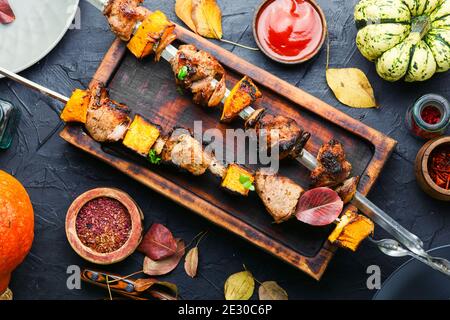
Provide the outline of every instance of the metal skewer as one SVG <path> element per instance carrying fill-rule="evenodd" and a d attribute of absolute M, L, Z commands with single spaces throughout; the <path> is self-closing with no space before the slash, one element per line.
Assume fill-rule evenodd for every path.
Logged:
<path fill-rule="evenodd" d="M 66 104 L 69 100 L 69 98 L 62 95 L 54 91 L 36 83 L 21 76 L 8 70 L 1 67 L 0 68 L 0 74 L 26 86 L 37 91 L 38 91 L 43 94 L 51 97 L 60 101 Z"/>

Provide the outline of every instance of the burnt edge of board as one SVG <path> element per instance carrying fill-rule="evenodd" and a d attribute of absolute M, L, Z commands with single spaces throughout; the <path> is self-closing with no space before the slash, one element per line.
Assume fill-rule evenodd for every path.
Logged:
<path fill-rule="evenodd" d="M 145 167 L 104 152 L 99 144 L 90 138 L 79 125 L 67 125 L 59 135 L 66 141 L 118 169 L 129 176 L 168 198 L 241 237 L 308 274 L 316 280 L 320 280 L 334 254 L 336 248 L 327 241 L 315 257 L 306 257 L 267 236 L 248 224 L 232 216 L 221 209 L 155 173 Z M 198 48 L 207 50 L 214 55 L 229 68 L 239 73 L 244 69 L 247 75 L 254 79 L 261 85 L 286 97 L 293 102 L 334 124 L 358 136 L 374 147 L 374 154 L 361 179 L 359 187 L 359 191 L 364 194 L 368 193 L 396 145 L 396 141 L 354 119 L 317 98 L 257 67 L 182 27 L 177 25 L 176 31 L 178 40 L 195 44 Z M 125 44 L 117 38 L 105 56 L 93 78 L 91 85 L 99 82 L 107 84 L 118 68 L 127 50 Z"/>

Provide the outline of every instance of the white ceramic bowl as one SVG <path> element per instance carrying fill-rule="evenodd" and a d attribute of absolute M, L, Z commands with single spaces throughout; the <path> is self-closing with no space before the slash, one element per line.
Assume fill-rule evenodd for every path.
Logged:
<path fill-rule="evenodd" d="M 47 55 L 59 42 L 65 34 L 71 25 L 77 12 L 79 0 L 9 0 L 16 17 L 16 21 L 8 25 L 0 25 L 0 66 L 14 72 L 19 72 L 33 65 Z"/>

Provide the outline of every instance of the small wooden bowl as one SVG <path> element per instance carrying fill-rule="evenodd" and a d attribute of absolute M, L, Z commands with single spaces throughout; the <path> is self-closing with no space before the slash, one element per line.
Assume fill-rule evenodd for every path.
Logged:
<path fill-rule="evenodd" d="M 446 190 L 438 186 L 431 178 L 428 171 L 428 164 L 430 156 L 434 150 L 445 145 L 450 146 L 450 136 L 444 136 L 428 141 L 419 151 L 416 157 L 415 164 L 415 172 L 418 183 L 421 188 L 428 194 L 432 197 L 436 199 L 446 201 L 450 201 L 450 190 Z"/>
<path fill-rule="evenodd" d="M 119 262 L 123 260 L 133 253 L 141 242 L 143 233 L 143 214 L 141 210 L 132 198 L 126 193 L 117 189 L 107 188 L 98 188 L 86 192 L 78 197 L 72 204 L 68 210 L 66 218 L 66 236 L 71 246 L 78 255 L 90 262 L 102 265 L 107 265 Z M 127 210 L 130 215 L 131 221 L 131 229 L 129 238 L 119 249 L 108 253 L 100 253 L 84 245 L 78 236 L 76 229 L 76 220 L 81 208 L 90 201 L 101 197 L 105 197 L 114 199 L 120 202 Z"/>
<path fill-rule="evenodd" d="M 313 0 L 304 0 L 310 3 L 318 13 L 320 16 L 322 24 L 322 30 L 321 39 L 317 47 L 313 52 L 306 56 L 296 60 L 292 60 L 287 58 L 285 59 L 275 56 L 271 52 L 266 50 L 264 46 L 262 45 L 258 35 L 257 28 L 258 20 L 263 9 L 264 10 L 269 3 L 275 0 L 264 0 L 257 9 L 254 16 L 253 23 L 253 30 L 254 38 L 257 44 L 260 49 L 266 56 L 275 61 L 280 63 L 290 65 L 295 64 L 299 64 L 307 61 L 311 59 L 318 54 L 322 47 L 325 41 L 327 33 L 327 23 L 325 15 L 323 11 L 317 3 Z"/>

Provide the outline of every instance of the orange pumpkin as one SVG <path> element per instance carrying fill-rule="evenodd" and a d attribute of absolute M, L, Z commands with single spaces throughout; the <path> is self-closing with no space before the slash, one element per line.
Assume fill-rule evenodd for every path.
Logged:
<path fill-rule="evenodd" d="M 9 284 L 12 271 L 23 261 L 31 248 L 34 236 L 34 217 L 33 208 L 28 195 L 25 189 L 20 182 L 10 175 L 5 172 L 0 170 L 0 264 L 0 296 L 5 292 Z"/>

